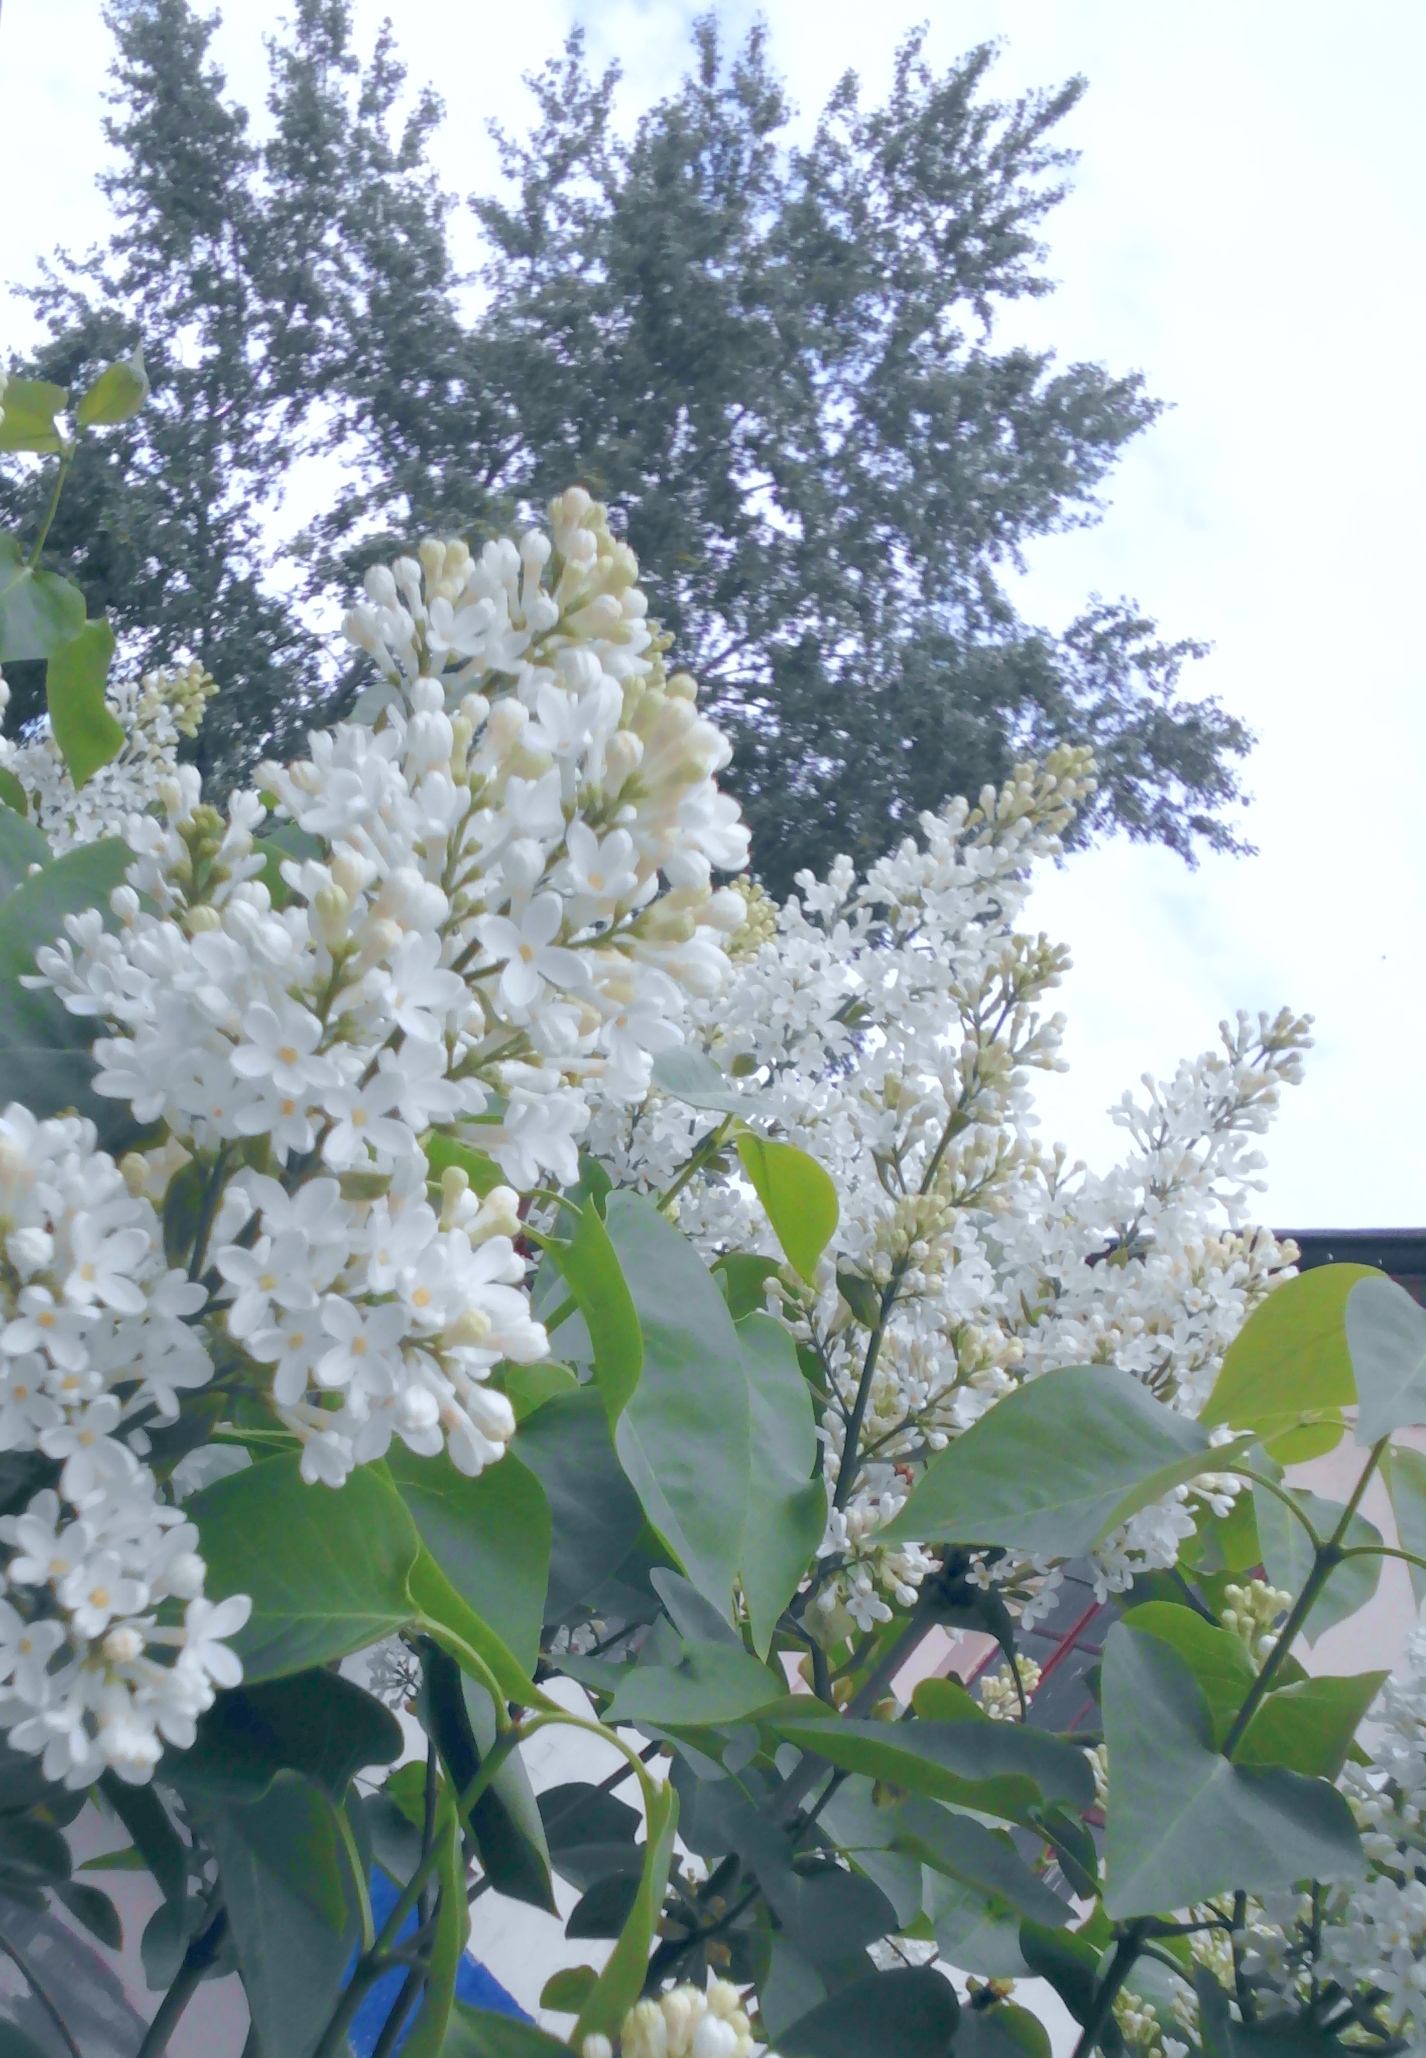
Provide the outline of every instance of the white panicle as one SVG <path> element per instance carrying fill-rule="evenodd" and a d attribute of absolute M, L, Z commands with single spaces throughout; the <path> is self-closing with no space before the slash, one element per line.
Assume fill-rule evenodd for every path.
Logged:
<path fill-rule="evenodd" d="M 842 1217 L 812 1295 L 783 1281 L 802 1313 L 796 1325 L 838 1403 L 823 1418 L 831 1509 L 808 1625 L 831 1646 L 910 1605 L 932 1559 L 914 1544 L 887 1550 L 877 1536 L 903 1505 L 918 1467 L 1023 1380 L 1055 1367 L 1095 1359 L 1130 1370 L 1173 1406 L 1196 1413 L 1240 1324 L 1295 1253 L 1241 1224 L 1262 1163 L 1256 1147 L 1284 1085 L 1298 1078 L 1307 1025 L 1289 1016 L 1224 1025 L 1223 1046 L 1115 1114 L 1132 1139 L 1132 1156 L 1108 1177 L 1094 1177 L 1037 1143 L 1030 1075 L 1058 1067 L 1063 1018 L 1040 1011 L 1068 962 L 1064 950 L 1019 929 L 1035 865 L 1055 856 L 1074 812 L 1094 783 L 1088 755 L 1064 750 L 970 803 L 955 800 L 860 879 L 845 858 L 822 881 L 805 872 L 782 910 L 745 882 L 736 895 L 729 981 L 694 1009 L 700 1040 L 720 1065 L 746 1079 L 750 1110 L 811 1153 L 834 1178 Z M 597 1103 L 588 1142 L 619 1180 L 666 1191 L 715 1119 L 658 1096 L 632 1120 L 617 1104 Z M 1100 1592 L 1125 1588 L 1137 1567 L 1171 1564 L 1191 1527 L 1193 1497 L 1227 1506 L 1234 1484 L 1209 1476 L 1139 1514 L 1097 1552 Z M 678 1222 L 709 1257 L 733 1247 L 780 1254 L 754 1195 L 739 1181 L 696 1176 L 678 1194 Z M 1013 1556 L 981 1570 L 1033 1617 L 1051 1604 L 1058 1568 Z M 864 1314 L 896 1282 L 875 1358 L 852 1478 L 843 1480 L 845 1430 L 869 1357 Z"/>
<path fill-rule="evenodd" d="M 266 1372 L 278 1418 L 303 1441 L 306 1476 L 335 1486 L 398 1439 L 422 1455 L 445 1449 L 468 1474 L 499 1458 L 515 1427 L 509 1403 L 487 1383 L 493 1365 L 544 1356 L 547 1337 L 530 1313 L 515 1194 L 483 1209 L 474 1194 L 437 1215 L 422 1140 L 436 1128 L 491 1157 L 515 1190 L 575 1182 L 591 1093 L 636 1102 L 648 1092 L 653 1053 L 681 1040 L 689 999 L 722 989 L 730 911 L 711 873 L 746 864 L 747 833 L 714 780 L 730 748 L 695 709 L 691 680 L 665 677 L 631 554 L 582 492 L 554 502 L 551 534 L 491 544 L 474 560 L 463 544 L 435 542 L 371 575 L 346 628 L 383 672 L 355 719 L 313 736 L 306 759 L 260 770 L 261 791 L 234 794 L 225 817 L 203 804 L 196 772 L 180 765 L 160 784 L 160 812 L 133 813 L 123 827 L 136 860 L 113 900 L 116 934 L 91 910 L 38 956 L 38 979 L 98 1027 L 96 1090 L 168 1129 L 164 1170 L 196 1157 L 212 1187 L 203 1258 L 220 1276 L 229 1338 Z"/>
<path fill-rule="evenodd" d="M 20 742 L 0 736 L 0 768 L 14 774 L 27 794 L 30 812 L 55 855 L 121 832 L 127 819 L 159 803 L 163 786 L 177 777 L 180 739 L 195 737 L 208 702 L 219 688 L 199 661 L 150 672 L 137 679 L 111 681 L 105 694 L 110 709 L 127 733 L 117 758 L 97 770 L 77 789 L 47 725 L 34 739 Z M 6 708 L 0 700 L 0 719 Z"/>
<path fill-rule="evenodd" d="M 180 1393 L 204 1386 L 213 1370 L 199 1333 L 189 1323 L 207 1294 L 165 1263 L 160 1225 L 151 1202 L 133 1194 L 110 1157 L 95 1149 L 93 1125 L 71 1118 L 40 1122 L 13 1103 L 0 1116 L 0 1451 L 39 1454 L 59 1466 L 56 1486 L 34 1494 L 24 1512 L 0 1520 L 0 1535 L 12 1550 L 0 1612 L 0 1719 L 12 1747 L 42 1756 L 46 1776 L 80 1788 L 110 1769 L 129 1781 L 147 1780 L 166 1742 L 185 1747 L 218 1688 L 237 1684 L 242 1668 L 225 1643 L 248 1619 L 247 1599 L 207 1602 L 196 1528 L 162 1499 L 143 1457 L 149 1442 L 141 1423 L 174 1420 Z"/>

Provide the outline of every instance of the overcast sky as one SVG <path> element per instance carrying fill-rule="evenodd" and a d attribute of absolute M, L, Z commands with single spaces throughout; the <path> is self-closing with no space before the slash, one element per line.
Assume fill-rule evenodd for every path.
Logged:
<path fill-rule="evenodd" d="M 1036 547 L 1020 600 L 1031 618 L 1062 627 L 1091 591 L 1135 596 L 1168 632 L 1210 638 L 1214 654 L 1192 675 L 1258 730 L 1245 826 L 1260 855 L 1187 869 L 1162 852 L 1116 843 L 1075 859 L 1037 895 L 1038 921 L 1071 944 L 1077 965 L 1064 991 L 1072 1071 L 1043 1094 L 1047 1132 L 1101 1163 L 1115 1144 L 1104 1110 L 1127 1084 L 1207 1045 L 1224 1012 L 1289 1003 L 1318 1017 L 1318 1046 L 1271 1139 L 1266 1220 L 1292 1226 L 1426 1224 L 1426 1055 L 1422 1055 L 1426 724 L 1420 610 L 1426 409 L 1420 372 L 1426 203 L 1419 107 L 1426 29 L 1419 0 L 1192 0 L 945 0 L 931 9 L 931 54 L 942 60 L 988 36 L 1004 39 L 997 79 L 1003 92 L 1084 72 L 1091 90 L 1065 129 L 1082 154 L 1074 192 L 1049 228 L 1058 294 L 1020 317 L 1031 340 L 1144 373 L 1173 410 L 1122 463 L 1101 525 Z M 485 116 L 518 117 L 521 75 L 582 19 L 595 57 L 622 59 L 628 113 L 671 83 L 684 61 L 692 9 L 671 0 L 526 0 L 509 9 L 465 0 L 357 0 L 364 39 L 388 13 L 415 78 L 434 80 L 450 110 L 437 153 L 449 185 L 464 194 L 493 175 Z M 100 104 L 109 47 L 98 0 L 0 0 L 0 282 L 31 279 L 41 253 L 102 234 Z M 926 0 L 769 0 L 773 48 L 805 120 L 848 66 L 879 95 L 900 33 L 927 14 Z M 217 47 L 238 96 L 261 104 L 264 34 L 283 14 L 276 0 L 232 4 Z M 0 352 L 31 334 L 25 310 L 0 301 Z M 755 10 L 733 3 L 715 10 L 733 35 Z"/>

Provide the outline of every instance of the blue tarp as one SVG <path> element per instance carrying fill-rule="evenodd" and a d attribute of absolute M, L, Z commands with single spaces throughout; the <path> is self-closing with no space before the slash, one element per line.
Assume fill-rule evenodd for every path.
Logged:
<path fill-rule="evenodd" d="M 353 2058 L 369 2058 L 404 1982 L 405 1971 L 398 1968 L 380 1978 L 364 1997 L 348 2034 Z M 532 2020 L 485 1967 L 467 1953 L 463 1958 L 456 1978 L 456 1996 L 470 2006 L 514 2017 L 527 2023 Z M 370 1882 L 371 1913 L 379 1930 L 398 1899 L 398 1891 L 384 1872 L 374 1868 Z M 398 1933 L 401 1939 L 414 1932 L 418 1918 L 414 1909 Z M 399 2052 L 420 2009 L 412 2016 L 395 2047 Z"/>

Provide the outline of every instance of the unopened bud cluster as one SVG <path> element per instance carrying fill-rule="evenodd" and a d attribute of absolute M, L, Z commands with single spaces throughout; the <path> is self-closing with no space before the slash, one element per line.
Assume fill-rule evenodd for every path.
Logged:
<path fill-rule="evenodd" d="M 1229 1584 L 1224 1589 L 1224 1605 L 1219 1618 L 1222 1627 L 1240 1638 L 1255 1663 L 1261 1665 L 1276 1647 L 1278 1626 L 1292 1604 L 1292 1595 L 1255 1578 L 1244 1584 Z"/>
<path fill-rule="evenodd" d="M 981 1706 L 989 1717 L 996 1720 L 1020 1720 L 1022 1715 L 1022 1693 L 1025 1704 L 1032 1699 L 1040 1684 L 1041 1668 L 1032 1660 L 1019 1656 L 1013 1672 L 1009 1664 L 1004 1664 L 994 1673 L 983 1676 L 979 1683 L 979 1694 Z M 1018 1689 L 1015 1675 L 1020 1676 Z"/>
<path fill-rule="evenodd" d="M 751 2058 L 754 2048 L 750 2025 L 737 1988 L 715 1977 L 703 1991 L 685 1983 L 657 1998 L 641 2000 L 625 2017 L 617 2044 L 618 2058 Z M 607 2037 L 596 2035 L 584 2039 L 581 2058 L 612 2058 L 616 2048 Z"/>

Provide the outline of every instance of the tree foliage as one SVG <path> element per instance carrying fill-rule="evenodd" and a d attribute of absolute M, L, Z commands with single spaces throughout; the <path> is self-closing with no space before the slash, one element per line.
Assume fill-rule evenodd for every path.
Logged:
<path fill-rule="evenodd" d="M 1141 379 L 1000 341 L 996 325 L 1015 301 L 1049 292 L 1041 236 L 1072 161 L 1057 134 L 1084 81 L 1002 102 L 991 95 L 989 45 L 936 72 L 918 35 L 901 46 L 887 102 L 868 109 L 848 74 L 801 145 L 761 28 L 730 53 L 710 16 L 696 25 L 691 72 L 622 139 L 615 122 L 616 69 L 591 74 L 579 32 L 533 78 L 534 124 L 500 139 L 504 189 L 472 201 L 485 243 L 474 301 L 457 273 L 428 142 L 443 110 L 429 89 L 409 102 L 388 31 L 361 65 L 348 0 L 300 0 L 271 51 L 270 134 L 259 144 L 206 52 L 212 30 L 184 0 L 114 0 L 113 232 L 104 250 L 57 266 L 37 295 L 50 332 L 35 368 L 70 385 L 144 336 L 156 399 L 141 426 L 79 467 L 51 550 L 125 635 L 129 660 L 196 655 L 227 690 L 200 749 L 223 782 L 299 727 L 317 698 L 340 685 L 320 669 L 298 600 L 271 577 L 279 487 L 297 455 L 342 456 L 347 484 L 307 536 L 311 600 L 346 592 L 360 567 L 427 532 L 480 536 L 576 479 L 623 510 L 657 611 L 736 740 L 732 781 L 755 828 L 762 872 L 776 889 L 843 849 L 864 863 L 946 795 L 1002 779 L 1025 752 L 1088 741 L 1101 764 L 1102 789 L 1079 834 L 1115 826 L 1182 851 L 1237 847 L 1227 820 L 1249 734 L 1213 701 L 1180 694 L 1180 671 L 1202 646 L 1163 639 L 1135 603 L 1096 598 L 1059 634 L 1020 619 L 1005 580 L 1032 539 L 1094 519 L 1116 457 L 1158 412 Z M 29 513 L 25 478 L 0 481 L 0 512 Z"/>

